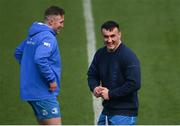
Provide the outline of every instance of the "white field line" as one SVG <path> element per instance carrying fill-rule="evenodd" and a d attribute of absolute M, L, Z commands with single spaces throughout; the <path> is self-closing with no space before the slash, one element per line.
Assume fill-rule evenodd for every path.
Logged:
<path fill-rule="evenodd" d="M 88 57 L 88 61 L 89 67 L 92 60 L 96 50 L 96 39 L 94 29 L 94 22 L 92 14 L 91 5 L 91 0 L 83 0 L 83 9 L 85 21 L 86 32 L 87 40 L 87 49 Z M 102 101 L 99 97 L 97 100 L 97 98 L 93 96 L 93 101 L 94 117 L 94 124 L 97 124 L 97 121 L 100 114 L 102 110 Z"/>

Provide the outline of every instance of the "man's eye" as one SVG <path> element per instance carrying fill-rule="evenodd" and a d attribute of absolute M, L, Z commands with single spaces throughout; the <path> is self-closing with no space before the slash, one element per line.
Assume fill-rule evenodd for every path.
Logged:
<path fill-rule="evenodd" d="M 112 38 L 116 36 L 115 35 L 111 35 Z"/>

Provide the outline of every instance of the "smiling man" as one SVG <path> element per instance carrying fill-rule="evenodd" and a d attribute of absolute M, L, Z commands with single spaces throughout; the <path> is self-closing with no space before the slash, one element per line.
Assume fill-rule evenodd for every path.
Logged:
<path fill-rule="evenodd" d="M 27 37 L 16 49 L 14 54 L 19 63 L 21 68 L 20 74 L 20 95 L 22 99 L 26 101 L 31 105 L 33 109 L 39 124 L 44 125 L 54 125 L 61 124 L 61 120 L 60 107 L 57 99 L 57 95 L 59 94 L 60 89 L 61 67 L 61 62 L 60 53 L 56 36 L 64 25 L 64 15 L 65 13 L 63 9 L 56 6 L 51 6 L 45 10 L 44 17 L 44 22 L 34 22 L 29 29 L 29 33 Z"/>
<path fill-rule="evenodd" d="M 105 125 L 106 121 L 110 125 L 131 125 L 136 124 L 136 122 L 138 111 L 138 99 L 137 92 L 140 88 L 140 63 L 138 59 L 134 53 L 127 47 L 125 45 L 121 40 L 121 32 L 117 23 L 113 21 L 106 21 L 101 27 L 101 31 L 104 41 L 105 46 L 97 51 L 89 68 L 88 73 L 88 84 L 90 89 L 93 93 L 96 98 L 101 97 L 104 99 L 103 104 L 103 110 L 99 118 L 98 125 Z"/>

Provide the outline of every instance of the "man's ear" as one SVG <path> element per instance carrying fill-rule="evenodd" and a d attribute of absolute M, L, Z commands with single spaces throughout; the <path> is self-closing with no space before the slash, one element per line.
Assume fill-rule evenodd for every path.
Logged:
<path fill-rule="evenodd" d="M 53 23 L 53 19 L 51 17 L 48 21 L 48 23 L 51 27 Z"/>

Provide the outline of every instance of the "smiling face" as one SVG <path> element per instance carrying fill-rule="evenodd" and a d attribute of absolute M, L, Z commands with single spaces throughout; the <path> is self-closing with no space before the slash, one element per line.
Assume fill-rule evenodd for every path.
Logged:
<path fill-rule="evenodd" d="M 64 15 L 51 15 L 53 16 L 49 16 L 48 19 L 47 24 L 57 33 L 59 33 L 60 29 L 64 27 Z"/>
<path fill-rule="evenodd" d="M 60 30 L 62 30 L 60 29 L 64 27 L 64 17 L 65 11 L 61 8 L 57 6 L 51 6 L 45 10 L 44 15 L 44 23 L 46 24 L 51 28 L 57 33 L 59 33 Z"/>
<path fill-rule="evenodd" d="M 101 32 L 102 30 L 102 35 L 104 39 L 104 42 L 107 48 L 108 52 L 114 52 L 119 46 L 121 42 L 120 40 L 121 38 L 121 32 L 117 29 L 119 28 L 114 27 L 114 28 L 110 30 L 108 28 L 108 30 L 104 28 L 102 28 Z"/>

